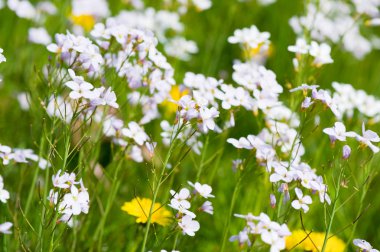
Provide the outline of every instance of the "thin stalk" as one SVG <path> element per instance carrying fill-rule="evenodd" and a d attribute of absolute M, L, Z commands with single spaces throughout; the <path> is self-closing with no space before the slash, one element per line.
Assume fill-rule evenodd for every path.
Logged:
<path fill-rule="evenodd" d="M 111 190 L 110 196 L 108 198 L 106 206 L 105 211 L 97 227 L 94 235 L 94 239 L 98 239 L 98 248 L 101 248 L 103 229 L 112 205 L 116 196 L 116 195 L 121 183 L 118 179 L 118 175 L 121 167 L 123 163 L 123 159 L 121 159 L 121 160 L 117 165 L 113 178 L 113 184 Z"/>
<path fill-rule="evenodd" d="M 151 222 L 151 218 L 153 213 L 154 205 L 156 201 L 159 189 L 160 189 L 162 180 L 164 176 L 166 169 L 168 163 L 172 153 L 174 144 L 172 143 L 167 154 L 164 162 L 163 165 L 159 179 L 156 187 L 153 187 L 154 185 L 151 187 L 154 188 L 154 192 L 151 206 L 149 212 L 146 229 L 142 246 L 141 252 L 145 252 L 145 249 L 149 232 Z"/>
<path fill-rule="evenodd" d="M 221 249 L 220 251 L 223 252 L 225 251 L 225 248 L 228 234 L 229 226 L 230 228 L 231 216 L 232 216 L 237 197 L 238 193 L 240 189 L 240 184 L 242 180 L 242 175 L 240 175 L 238 180 L 235 186 L 233 193 L 232 199 L 230 205 L 229 213 L 224 227 L 223 235 L 223 239 Z"/>
<path fill-rule="evenodd" d="M 175 142 L 179 134 L 186 125 L 185 123 L 182 125 L 178 125 L 178 129 L 175 135 L 173 130 L 171 138 L 170 144 L 171 143 L 167 154 L 163 163 L 163 164 L 160 176 L 156 186 L 154 184 L 154 179 L 153 182 L 152 186 L 153 194 L 152 203 L 149 212 L 146 228 L 142 245 L 141 252 L 145 252 L 145 249 L 149 232 L 154 206 L 155 203 L 157 198 L 158 192 L 164 180 L 163 181 L 164 176 L 168 163 L 173 151 L 175 144 Z"/>
<path fill-rule="evenodd" d="M 195 182 L 198 182 L 200 178 L 200 176 L 203 170 L 204 166 L 204 160 L 206 155 L 207 149 L 209 142 L 209 135 L 207 135 L 206 139 L 205 144 L 202 151 L 201 159 L 198 171 L 197 173 Z"/>
<path fill-rule="evenodd" d="M 339 196 L 339 194 L 341 186 L 341 180 L 343 175 L 344 167 L 342 167 L 340 172 L 336 186 L 336 191 L 331 214 L 327 229 L 325 235 L 323 245 L 321 252 L 324 252 L 326 248 L 333 222 L 336 212 L 336 206 Z"/>
<path fill-rule="evenodd" d="M 30 208 L 31 203 L 34 193 L 33 194 L 36 185 L 37 177 L 38 179 L 39 169 L 38 164 L 39 160 L 37 160 L 37 165 L 35 166 L 35 170 L 31 186 L 29 190 L 29 192 L 25 209 L 25 216 L 27 216 Z M 39 157 L 40 159 L 42 155 L 44 150 L 46 141 L 45 142 L 45 137 L 42 133 L 42 136 L 40 140 Z M 49 169 L 48 167 L 45 169 Z"/>

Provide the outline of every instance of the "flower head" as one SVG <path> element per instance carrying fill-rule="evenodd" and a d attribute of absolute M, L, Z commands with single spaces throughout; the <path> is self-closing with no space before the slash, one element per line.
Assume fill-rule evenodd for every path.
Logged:
<path fill-rule="evenodd" d="M 147 223 L 151 206 L 152 204 L 152 199 L 136 197 L 131 202 L 125 202 L 121 209 L 126 212 L 130 215 L 137 217 L 136 223 Z M 160 225 L 165 226 L 169 225 L 172 214 L 164 207 L 159 203 L 154 203 L 151 219 L 151 223 L 156 223 Z"/>
<path fill-rule="evenodd" d="M 294 248 L 296 249 L 300 249 L 303 251 L 313 251 L 311 252 L 321 251 L 324 243 L 325 233 L 315 232 L 310 232 L 302 230 L 295 230 L 286 240 L 286 249 L 290 250 Z M 325 250 L 327 252 L 341 252 L 345 251 L 346 246 L 343 241 L 336 236 L 332 236 L 334 237 L 329 238 Z"/>

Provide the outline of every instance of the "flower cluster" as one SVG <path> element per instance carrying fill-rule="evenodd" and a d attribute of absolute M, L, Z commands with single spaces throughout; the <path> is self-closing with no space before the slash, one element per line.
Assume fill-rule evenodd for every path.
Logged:
<path fill-rule="evenodd" d="M 302 38 L 298 38 L 295 45 L 292 45 L 288 47 L 288 51 L 296 53 L 296 58 L 293 59 L 293 63 L 296 70 L 297 70 L 299 65 L 299 61 L 301 60 L 301 56 L 307 54 L 313 57 L 313 65 L 319 67 L 325 64 L 328 64 L 333 63 L 333 59 L 331 57 L 331 48 L 328 44 L 324 43 L 319 44 L 315 41 L 312 41 L 310 45 L 306 42 L 306 40 Z"/>
<path fill-rule="evenodd" d="M 74 225 L 74 216 L 78 216 L 82 213 L 87 214 L 89 210 L 89 195 L 86 188 L 84 186 L 82 179 L 76 182 L 76 177 L 75 173 L 71 173 L 63 172 L 60 169 L 56 174 L 52 176 L 52 181 L 54 188 L 50 190 L 48 199 L 51 205 L 55 206 L 55 210 L 57 211 L 60 216 L 59 220 L 66 223 L 71 227 Z"/>
<path fill-rule="evenodd" d="M 280 224 L 271 220 L 265 213 L 260 213 L 260 216 L 255 216 L 250 213 L 246 215 L 236 214 L 235 213 L 235 217 L 242 218 L 246 220 L 246 225 L 243 230 L 239 232 L 239 234 L 230 237 L 230 241 L 232 242 L 237 240 L 242 247 L 245 243 L 249 247 L 254 245 L 253 241 L 256 242 L 258 237 L 260 237 L 262 242 L 269 245 L 271 252 L 276 252 L 285 249 L 285 240 L 287 236 L 292 235 L 288 228 L 286 224 Z"/>
<path fill-rule="evenodd" d="M 197 216 L 194 212 L 190 211 L 191 205 L 191 201 L 195 201 L 197 195 L 201 196 L 201 197 L 206 199 L 215 197 L 211 194 L 212 190 L 211 186 L 197 182 L 195 184 L 188 182 L 190 186 L 194 188 L 192 195 L 189 189 L 185 188 L 180 189 L 178 192 L 171 190 L 170 193 L 172 196 L 169 206 L 174 209 L 178 211 L 176 217 L 178 222 L 178 226 L 182 229 L 183 233 L 193 237 L 200 228 L 200 223 L 193 219 Z M 213 207 L 211 202 L 207 200 L 197 209 L 201 212 L 205 212 L 212 215 L 213 213 Z"/>
<path fill-rule="evenodd" d="M 297 17 L 292 17 L 289 22 L 293 29 L 299 36 L 309 32 L 312 39 L 322 42 L 329 41 L 336 44 L 342 41 L 344 49 L 350 52 L 356 57 L 360 59 L 362 58 L 372 50 L 373 44 L 370 40 L 364 37 L 360 32 L 361 28 L 360 24 L 357 20 L 357 13 L 364 13 L 378 16 L 378 10 L 379 4 L 375 4 L 376 1 L 349 1 L 323 0 L 318 2 L 314 1 L 310 2 L 307 6 L 307 13 L 305 16 Z"/>
<path fill-rule="evenodd" d="M 375 153 L 379 152 L 380 150 L 377 146 L 372 143 L 376 143 L 380 142 L 380 138 L 377 133 L 371 130 L 367 130 L 365 129 L 365 125 L 363 122 L 362 127 L 362 133 L 361 135 L 356 133 L 357 132 L 346 132 L 346 128 L 344 124 L 341 122 L 336 122 L 333 128 L 326 128 L 322 131 L 325 133 L 330 136 L 330 140 L 333 144 L 336 140 L 342 141 L 346 141 L 346 137 L 352 137 L 356 139 L 360 144 L 362 146 L 367 146 Z"/>
<path fill-rule="evenodd" d="M 38 166 L 42 169 L 45 169 L 51 166 L 49 162 L 43 158 L 38 156 L 39 155 L 34 154 L 33 150 L 29 149 L 21 149 L 15 148 L 12 150 L 9 146 L 3 145 L 0 144 L 0 157 L 2 160 L 3 165 L 7 165 L 12 161 L 16 163 L 29 163 L 29 161 L 31 161 L 38 162 Z"/>
<path fill-rule="evenodd" d="M 238 29 L 234 31 L 234 35 L 228 38 L 228 42 L 232 44 L 240 44 L 246 56 L 246 58 L 254 60 L 258 62 L 263 62 L 269 54 L 270 46 L 270 42 L 269 40 L 270 36 L 270 32 L 260 32 L 256 26 L 253 25 L 249 28 Z"/>

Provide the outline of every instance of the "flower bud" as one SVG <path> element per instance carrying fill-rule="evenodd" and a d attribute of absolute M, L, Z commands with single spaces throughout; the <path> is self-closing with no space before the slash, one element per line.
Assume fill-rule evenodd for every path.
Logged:
<path fill-rule="evenodd" d="M 351 148 L 347 145 L 344 145 L 343 148 L 342 152 L 343 154 L 342 156 L 344 160 L 347 160 L 350 156 L 351 152 Z"/>

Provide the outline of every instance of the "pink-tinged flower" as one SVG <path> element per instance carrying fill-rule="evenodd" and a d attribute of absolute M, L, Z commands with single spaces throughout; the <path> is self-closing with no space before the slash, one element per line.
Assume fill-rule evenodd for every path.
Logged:
<path fill-rule="evenodd" d="M 347 145 L 344 145 L 343 148 L 342 153 L 343 153 L 342 155 L 343 159 L 347 160 L 350 156 L 351 152 L 351 148 Z"/>
<path fill-rule="evenodd" d="M 213 215 L 213 207 L 211 202 L 209 201 L 205 201 L 207 202 L 204 202 L 200 209 L 200 210 L 209 214 Z"/>

